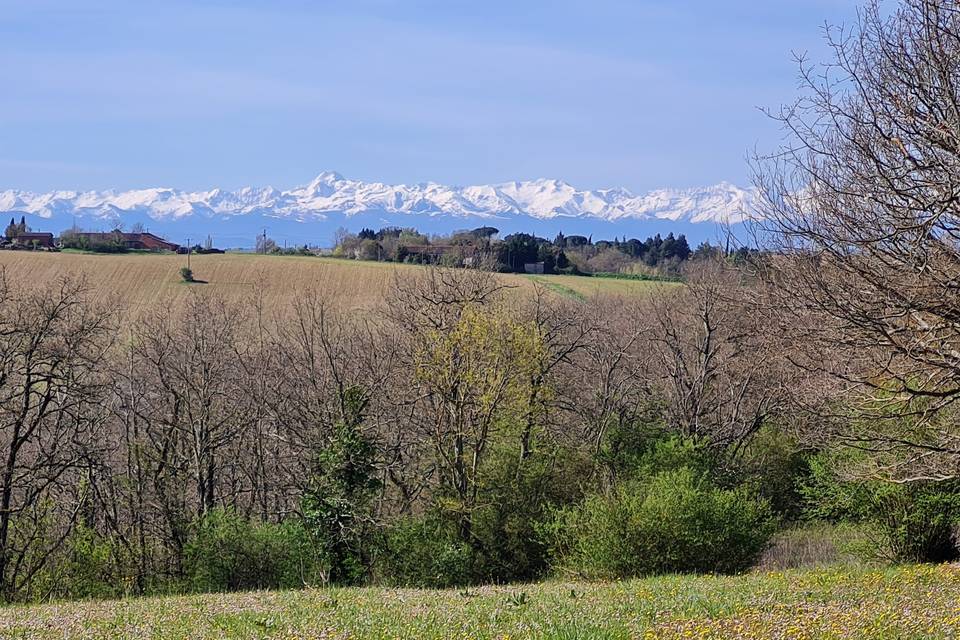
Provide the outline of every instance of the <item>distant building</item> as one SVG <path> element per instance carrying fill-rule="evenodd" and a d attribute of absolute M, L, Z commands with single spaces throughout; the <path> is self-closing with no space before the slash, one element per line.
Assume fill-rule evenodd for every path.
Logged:
<path fill-rule="evenodd" d="M 52 233 L 34 232 L 20 232 L 11 239 L 12 244 L 17 245 L 31 247 L 35 247 L 54 248 L 54 238 Z"/>
<path fill-rule="evenodd" d="M 177 252 L 179 245 L 167 241 L 149 232 L 125 233 L 118 230 L 110 232 L 77 232 L 72 235 L 78 240 L 92 244 L 118 244 L 128 249 L 136 250 L 165 251 Z"/>
<path fill-rule="evenodd" d="M 407 254 L 413 255 L 414 254 L 424 256 L 441 257 L 450 251 L 452 247 L 449 245 L 443 245 L 436 244 L 432 245 L 404 245 L 403 248 Z"/>
<path fill-rule="evenodd" d="M 524 269 L 525 273 L 532 274 L 545 274 L 545 262 L 536 262 L 534 263 L 524 263 Z"/>

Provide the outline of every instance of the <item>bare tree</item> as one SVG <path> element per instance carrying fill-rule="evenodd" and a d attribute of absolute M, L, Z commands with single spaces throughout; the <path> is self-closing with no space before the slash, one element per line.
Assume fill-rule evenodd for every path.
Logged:
<path fill-rule="evenodd" d="M 753 291 L 743 281 L 742 272 L 719 261 L 707 261 L 688 270 L 686 285 L 679 287 L 662 287 L 648 298 L 646 322 L 649 328 L 646 344 L 650 359 L 650 385 L 656 399 L 663 404 L 669 426 L 685 436 L 705 439 L 713 446 L 727 449 L 733 456 L 767 422 L 776 415 L 782 406 L 784 379 L 780 356 L 761 317 L 747 303 Z"/>
<path fill-rule="evenodd" d="M 587 308 L 578 302 L 561 299 L 547 291 L 541 284 L 535 283 L 532 302 L 520 305 L 519 319 L 531 328 L 539 348 L 531 354 L 534 358 L 526 384 L 528 392 L 525 404 L 524 424 L 520 436 L 520 459 L 524 460 L 533 454 L 532 443 L 534 432 L 538 426 L 549 426 L 552 409 L 562 406 L 562 401 L 558 402 L 556 390 L 560 385 L 564 369 L 570 366 L 584 350 L 595 340 L 597 332 L 596 316 L 590 314 Z"/>
<path fill-rule="evenodd" d="M 957 244 L 960 219 L 960 6 L 947 0 L 904 0 L 888 15 L 879 1 L 869 2 L 853 29 L 827 29 L 833 62 L 817 67 L 800 60 L 803 96 L 775 115 L 790 135 L 789 144 L 757 162 L 757 182 L 762 191 L 760 233 L 778 253 L 763 265 L 784 330 L 795 335 L 795 362 L 805 370 L 829 372 L 836 384 L 819 409 L 850 442 L 891 456 L 885 474 L 902 479 L 954 477 L 958 471 L 960 436 L 952 416 L 960 391 L 960 256 Z M 864 421 L 850 421 L 848 410 L 837 410 L 851 398 Z"/>
<path fill-rule="evenodd" d="M 648 373 L 649 352 L 644 349 L 649 328 L 644 323 L 646 317 L 637 301 L 630 303 L 618 298 L 596 301 L 589 336 L 570 367 L 565 371 L 561 406 L 565 412 L 576 416 L 581 426 L 577 434 L 595 455 L 600 453 L 607 439 L 609 431 L 637 423 L 652 395 Z"/>
<path fill-rule="evenodd" d="M 388 439 L 391 417 L 384 407 L 384 388 L 394 371 L 393 345 L 370 320 L 338 310 L 317 290 L 296 303 L 289 317 L 279 323 L 271 348 L 277 355 L 276 392 L 268 403 L 277 417 L 278 431 L 273 437 L 284 444 L 282 458 L 279 462 L 282 472 L 275 482 L 283 481 L 285 493 L 298 498 L 310 480 L 307 472 L 311 455 L 325 446 L 333 434 L 336 426 L 354 421 L 354 399 L 359 392 L 367 400 L 362 427 L 364 437 L 376 442 Z"/>
<path fill-rule="evenodd" d="M 28 587 L 33 576 L 44 567 L 69 534 L 89 499 L 87 494 L 103 442 L 102 379 L 98 371 L 113 338 L 113 315 L 88 303 L 84 283 L 68 280 L 37 289 L 13 286 L 0 271 L 0 448 L 4 457 L 0 473 L 0 589 L 4 598 L 12 598 Z"/>
<path fill-rule="evenodd" d="M 250 418 L 244 399 L 250 396 L 245 392 L 241 356 L 243 310 L 216 298 L 196 295 L 189 298 L 181 309 L 171 315 L 168 310 L 159 311 L 139 324 L 131 346 L 136 363 L 137 375 L 147 382 L 143 419 L 149 427 L 150 448 L 158 466 L 155 473 L 162 475 L 171 474 L 170 481 L 186 471 L 195 492 L 190 502 L 196 514 L 202 516 L 215 507 L 218 500 L 229 501 L 230 495 L 217 495 L 221 473 L 230 462 L 222 453 L 225 448 L 240 437 Z"/>

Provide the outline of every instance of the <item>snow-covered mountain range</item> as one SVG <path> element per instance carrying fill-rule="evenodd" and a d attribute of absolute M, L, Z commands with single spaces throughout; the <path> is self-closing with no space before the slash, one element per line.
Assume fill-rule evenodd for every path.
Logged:
<path fill-rule="evenodd" d="M 546 179 L 478 186 L 454 187 L 431 183 L 412 185 L 391 185 L 347 179 L 334 172 L 324 172 L 307 185 L 283 191 L 270 187 L 188 192 L 164 187 L 125 191 L 59 191 L 40 193 L 12 190 L 0 191 L 0 215 L 26 215 L 32 228 L 57 232 L 74 224 L 97 231 L 139 223 L 178 242 L 182 237 L 211 235 L 223 246 L 249 246 L 263 229 L 277 239 L 296 243 L 327 244 L 334 229 L 343 226 L 356 230 L 363 226 L 410 226 L 429 232 L 443 232 L 483 225 L 495 226 L 503 232 L 524 231 L 536 233 L 591 233 L 599 237 L 650 235 L 660 232 L 686 233 L 694 239 L 708 239 L 718 234 L 718 225 L 738 225 L 751 212 L 756 193 L 727 183 L 705 188 L 682 190 L 661 189 L 637 196 L 624 189 L 579 190 L 562 181 Z"/>

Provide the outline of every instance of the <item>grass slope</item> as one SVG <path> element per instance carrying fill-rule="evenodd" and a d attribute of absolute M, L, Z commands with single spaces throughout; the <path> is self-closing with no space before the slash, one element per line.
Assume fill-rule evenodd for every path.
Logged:
<path fill-rule="evenodd" d="M 422 269 L 418 266 L 294 256 L 268 256 L 235 253 L 191 256 L 191 264 L 195 277 L 208 283 L 194 287 L 182 287 L 179 269 L 186 265 L 185 256 L 135 253 L 114 255 L 101 255 L 67 252 L 57 253 L 0 251 L 0 266 L 12 279 L 37 283 L 54 280 L 68 273 L 85 276 L 101 295 L 115 296 L 122 304 L 134 309 L 153 303 L 171 303 L 200 288 L 217 292 L 227 298 L 252 297 L 257 290 L 262 291 L 266 304 L 285 302 L 312 290 L 321 291 L 348 308 L 369 308 L 381 299 L 392 283 L 396 274 Z M 575 294 L 583 299 L 597 294 L 636 295 L 654 286 L 668 286 L 643 281 L 565 276 L 539 276 L 535 279 L 561 295 Z M 504 281 L 522 291 L 532 289 L 534 278 L 522 275 L 501 275 Z"/>
<path fill-rule="evenodd" d="M 754 574 L 739 577 L 673 576 L 606 584 L 560 583 L 437 591 L 370 588 L 222 594 L 9 607 L 0 610 L 0 638 L 146 638 L 169 639 L 250 638 L 476 639 L 719 638 L 952 638 L 960 635 L 960 566 L 907 566 L 882 570 L 830 569 Z"/>

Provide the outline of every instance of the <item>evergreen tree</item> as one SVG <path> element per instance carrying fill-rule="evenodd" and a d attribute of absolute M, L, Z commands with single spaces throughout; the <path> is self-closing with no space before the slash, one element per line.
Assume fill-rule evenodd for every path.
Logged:
<path fill-rule="evenodd" d="M 523 273 L 525 264 L 537 262 L 540 256 L 539 251 L 540 245 L 547 242 L 530 234 L 517 233 L 508 236 L 497 246 L 499 262 L 507 267 L 512 272 Z"/>
<path fill-rule="evenodd" d="M 625 242 L 623 249 L 627 254 L 634 258 L 642 258 L 644 250 L 644 246 L 642 242 L 634 237 Z"/>
<path fill-rule="evenodd" d="M 668 260 L 675 257 L 676 239 L 671 231 L 663 241 L 660 250 L 660 258 L 664 260 Z"/>
<path fill-rule="evenodd" d="M 689 244 L 684 234 L 680 234 L 676 239 L 674 250 L 674 254 L 679 260 L 684 261 L 690 257 L 691 251 Z"/>
<path fill-rule="evenodd" d="M 721 248 L 712 246 L 708 241 L 703 241 L 692 254 L 692 259 L 697 260 L 719 257 L 721 254 Z"/>
<path fill-rule="evenodd" d="M 344 392 L 343 413 L 327 441 L 314 457 L 312 481 L 301 502 L 305 521 L 318 545 L 322 560 L 328 567 L 330 581 L 336 583 L 358 583 L 363 577 L 367 563 L 364 554 L 369 545 L 371 503 L 380 485 L 375 476 L 376 446 L 361 431 L 369 398 L 365 389 L 351 386 Z"/>

